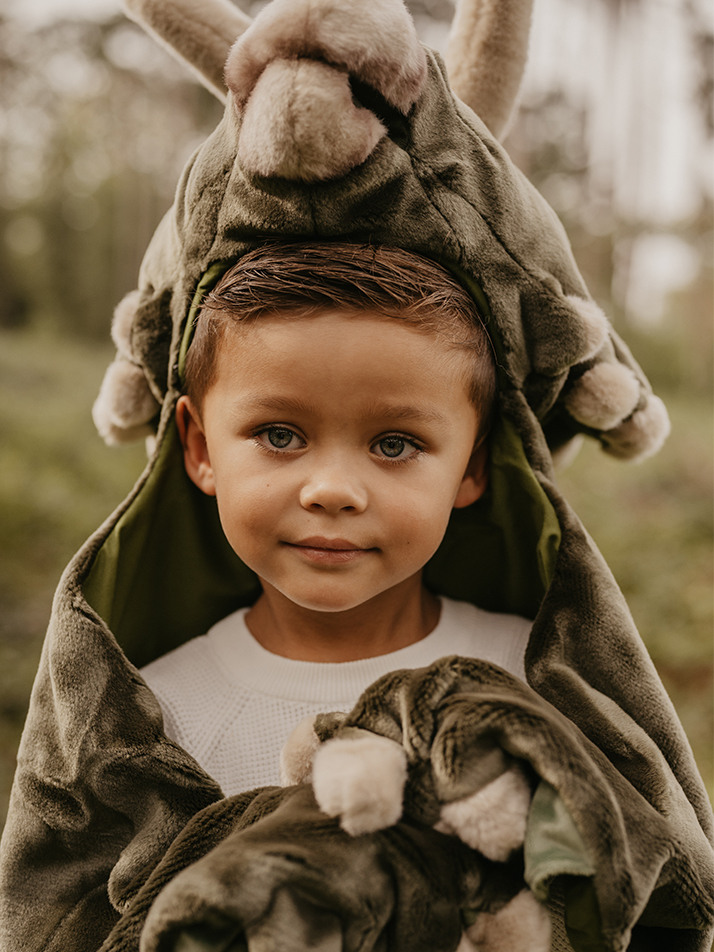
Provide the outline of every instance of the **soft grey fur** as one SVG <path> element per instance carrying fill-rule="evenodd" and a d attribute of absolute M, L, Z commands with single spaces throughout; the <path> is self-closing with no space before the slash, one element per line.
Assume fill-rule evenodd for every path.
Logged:
<path fill-rule="evenodd" d="M 588 294 L 559 220 L 474 113 L 452 96 L 440 58 L 427 50 L 425 85 L 406 115 L 355 83 L 360 106 L 377 112 L 387 131 L 361 163 L 341 176 L 309 182 L 257 175 L 240 162 L 242 113 L 230 96 L 220 125 L 194 154 L 179 182 L 174 206 L 159 225 L 142 264 L 137 290 L 121 306 L 115 329 L 121 362 L 141 371 L 141 398 L 103 404 L 133 426 L 160 401 L 156 453 L 131 494 L 80 550 L 61 579 L 25 726 L 0 857 L 0 948 L 5 952 L 127 952 L 188 949 L 198 928 L 204 952 L 241 946 L 246 931 L 264 937 L 276 925 L 292 950 L 296 924 L 334 944 L 345 922 L 345 952 L 455 952 L 461 937 L 461 908 L 494 911 L 522 885 L 525 870 L 490 866 L 463 842 L 432 829 L 441 801 L 472 795 L 516 756 L 561 797 L 587 849 L 577 874 L 587 882 L 585 918 L 604 932 L 600 944 L 579 944 L 590 952 L 709 952 L 714 922 L 714 862 L 711 807 L 683 732 L 612 575 L 555 483 L 551 452 L 581 432 L 597 438 L 610 453 L 629 458 L 655 451 L 666 429 L 666 414 L 637 364 Z M 309 786 L 264 790 L 225 800 L 216 782 L 164 734 L 161 709 L 136 669 L 258 597 L 257 579 L 229 548 L 213 501 L 199 492 L 185 474 L 174 419 L 193 300 L 243 253 L 268 239 L 383 243 L 435 258 L 460 276 L 484 315 L 498 359 L 499 403 L 490 437 L 490 487 L 478 503 L 454 513 L 441 546 L 425 568 L 425 583 L 438 594 L 535 619 L 525 656 L 526 686 L 472 658 L 394 677 L 363 696 L 351 723 L 402 742 L 410 757 L 412 791 L 404 820 L 388 830 L 352 839 L 317 808 Z M 566 906 L 554 915 L 553 949 L 567 949 L 564 919 L 583 913 L 583 898 L 548 864 L 530 885 L 554 906 L 561 890 Z M 624 367 L 625 390 L 598 396 L 601 364 Z M 531 832 L 541 836 L 554 825 L 543 815 Z"/>
<path fill-rule="evenodd" d="M 515 109 L 527 58 L 532 6 L 533 0 L 472 0 L 457 4 L 445 57 L 446 66 L 451 85 L 456 94 L 478 114 L 496 138 L 502 139 L 507 131 L 510 119 Z"/>
<path fill-rule="evenodd" d="M 527 57 L 532 0 L 458 0 L 446 55 L 447 68 L 455 93 L 479 115 L 497 138 L 503 137 L 515 106 Z M 250 24 L 250 19 L 227 0 L 122 0 L 128 15 L 143 26 L 168 49 L 186 63 L 217 98 L 224 102 L 227 91 L 222 71 L 231 46 Z"/>

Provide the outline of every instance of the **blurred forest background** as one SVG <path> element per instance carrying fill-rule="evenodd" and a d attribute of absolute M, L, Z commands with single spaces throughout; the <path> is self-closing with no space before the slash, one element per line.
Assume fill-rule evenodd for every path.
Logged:
<path fill-rule="evenodd" d="M 633 614 L 688 732 L 710 791 L 714 788 L 712 755 L 713 547 L 712 340 L 714 13 L 706 0 L 537 0 L 531 55 L 520 111 L 505 143 L 518 164 L 543 192 L 565 222 L 586 282 L 627 340 L 671 411 L 674 433 L 658 457 L 639 466 L 620 464 L 588 445 L 562 477 L 563 487 L 600 547 L 629 599 Z M 71 554 L 126 494 L 144 464 L 143 447 L 108 449 L 94 432 L 89 411 L 111 352 L 108 333 L 113 306 L 135 283 L 140 257 L 158 220 L 170 203 L 178 172 L 193 149 L 216 123 L 221 109 L 173 60 L 107 2 L 86 5 L 87 14 L 55 2 L 51 16 L 38 4 L 17 0 L 0 15 L 0 615 L 0 822 L 5 812 L 18 742 L 55 586 Z M 449 0 L 415 0 L 410 4 L 423 39 L 442 49 L 453 10 Z"/>

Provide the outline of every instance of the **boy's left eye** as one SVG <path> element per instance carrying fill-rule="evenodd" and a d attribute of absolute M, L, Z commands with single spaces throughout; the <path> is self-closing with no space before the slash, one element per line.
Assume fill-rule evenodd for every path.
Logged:
<path fill-rule="evenodd" d="M 414 442 L 403 436 L 395 434 L 383 437 L 372 446 L 372 451 L 379 457 L 392 460 L 404 460 L 409 458 L 419 452 L 419 448 Z"/>

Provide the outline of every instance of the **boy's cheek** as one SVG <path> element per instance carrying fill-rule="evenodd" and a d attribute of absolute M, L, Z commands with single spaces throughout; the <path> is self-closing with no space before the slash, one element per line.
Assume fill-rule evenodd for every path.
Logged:
<path fill-rule="evenodd" d="M 271 496 L 263 491 L 263 483 L 255 487 L 248 486 L 239 490 L 228 500 L 219 498 L 219 514 L 226 538 L 238 556 L 248 564 L 253 558 L 264 556 L 280 544 L 287 532 L 287 522 L 282 501 Z"/>
<path fill-rule="evenodd" d="M 426 553 L 425 560 L 438 548 L 444 536 L 452 510 L 447 499 L 435 508 L 432 500 L 413 500 L 413 505 L 400 507 L 399 513 L 394 513 L 391 522 L 391 540 L 394 545 L 405 549 L 409 553 L 418 551 Z"/>

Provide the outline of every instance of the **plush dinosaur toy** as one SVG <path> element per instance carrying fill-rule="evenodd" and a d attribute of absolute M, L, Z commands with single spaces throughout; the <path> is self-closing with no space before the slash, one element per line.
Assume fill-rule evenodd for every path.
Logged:
<path fill-rule="evenodd" d="M 389 828 L 403 817 L 427 824 L 458 839 L 496 864 L 510 864 L 509 874 L 490 876 L 498 885 L 495 904 L 492 890 L 484 909 L 483 878 L 463 900 L 462 912 L 466 927 L 458 952 L 513 952 L 517 949 L 544 952 L 551 948 L 550 919 L 543 905 L 554 870 L 569 871 L 568 889 L 580 904 L 600 912 L 591 922 L 571 923 L 571 941 L 576 949 L 608 948 L 606 936 L 626 933 L 622 895 L 647 892 L 635 857 L 648 854 L 648 841 L 665 833 L 641 806 L 621 799 L 621 778 L 610 763 L 536 693 L 505 672 L 481 661 L 452 657 L 420 670 L 392 672 L 372 684 L 351 713 L 319 715 L 300 724 L 284 747 L 281 766 L 285 783 L 312 783 L 317 804 L 328 816 L 337 817 L 343 830 L 355 838 Z M 512 866 L 517 851 L 524 855 L 520 865 Z"/>
<path fill-rule="evenodd" d="M 479 787 L 474 779 L 474 791 L 447 800 L 444 783 L 436 783 L 434 774 L 439 768 L 435 750 L 424 750 L 422 745 L 409 743 L 402 731 L 402 741 L 358 727 L 364 717 L 359 713 L 348 718 L 346 714 L 318 715 L 299 724 L 282 750 L 281 773 L 285 784 L 311 783 L 318 806 L 329 816 L 339 818 L 341 828 L 354 837 L 388 828 L 405 816 L 437 816 L 434 829 L 456 837 L 494 863 L 507 864 L 523 846 L 536 778 L 525 762 L 506 756 L 497 757 L 502 771 Z M 466 897 L 463 912 L 465 930 L 456 952 L 514 952 L 517 948 L 534 952 L 549 952 L 551 935 L 550 917 L 521 877 L 518 864 L 515 871 L 491 879 L 502 887 L 495 910 L 484 906 L 480 881 L 472 894 Z M 382 728 L 392 700 L 390 689 L 396 679 L 414 678 L 413 673 L 401 672 L 377 682 L 369 693 L 370 711 Z M 451 665 L 455 670 L 461 663 L 446 659 L 424 674 L 429 679 L 442 679 Z M 425 792 L 424 776 L 429 776 L 429 791 Z M 438 805 L 427 803 L 437 797 Z"/>

